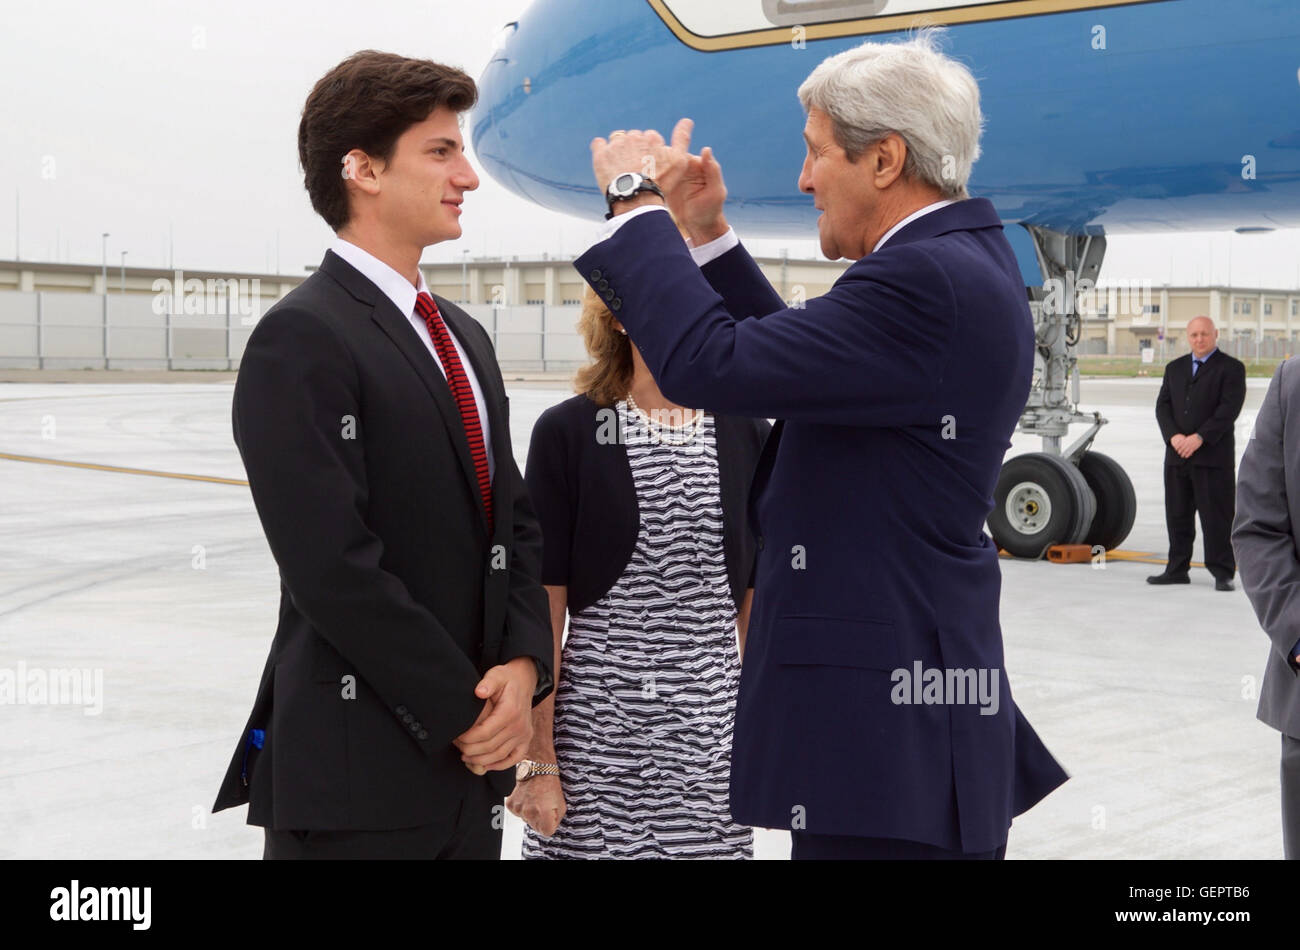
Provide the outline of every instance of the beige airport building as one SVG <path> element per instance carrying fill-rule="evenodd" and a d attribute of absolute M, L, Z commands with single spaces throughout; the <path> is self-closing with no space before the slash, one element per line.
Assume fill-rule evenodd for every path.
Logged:
<path fill-rule="evenodd" d="M 0 260 L 0 368 L 235 368 L 257 317 L 306 278 L 309 268 L 301 275 L 237 273 Z M 1271 288 L 1177 287 L 1106 281 L 1078 298 L 1082 325 L 1078 352 L 1083 355 L 1137 356 L 1149 348 L 1158 363 L 1184 352 L 1186 322 L 1199 315 L 1211 316 L 1220 330 L 1220 345 L 1242 359 L 1273 358 L 1300 352 L 1300 290 Z M 434 293 L 461 304 L 492 335 L 503 369 L 522 371 L 571 370 L 587 359 L 575 327 L 584 285 L 568 259 L 475 259 L 467 256 L 461 262 L 421 264 L 427 284 Z M 809 299 L 827 292 L 848 263 L 764 256 L 756 261 L 773 286 L 785 300 Z"/>

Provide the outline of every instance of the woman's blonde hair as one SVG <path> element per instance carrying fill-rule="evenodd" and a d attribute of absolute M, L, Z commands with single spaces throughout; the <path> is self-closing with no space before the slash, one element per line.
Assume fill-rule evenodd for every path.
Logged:
<path fill-rule="evenodd" d="M 574 376 L 574 391 L 586 395 L 602 407 L 611 406 L 626 396 L 633 378 L 634 366 L 630 338 L 615 328 L 613 314 L 597 294 L 588 285 L 584 292 L 577 327 L 592 362 L 580 368 Z"/>
<path fill-rule="evenodd" d="M 584 290 L 577 328 L 593 362 L 579 369 L 574 376 L 574 392 L 586 395 L 602 407 L 611 406 L 628 395 L 634 374 L 634 365 L 631 342 L 628 336 L 614 327 L 615 317 L 598 294 L 588 285 Z M 670 215 L 685 241 L 689 236 L 670 210 Z"/>

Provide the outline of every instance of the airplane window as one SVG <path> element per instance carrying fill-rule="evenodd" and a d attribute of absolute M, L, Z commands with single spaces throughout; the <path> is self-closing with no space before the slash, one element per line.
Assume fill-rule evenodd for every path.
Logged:
<path fill-rule="evenodd" d="M 763 13 L 773 25 L 802 25 L 833 20 L 875 16 L 880 13 L 887 4 L 887 0 L 762 0 Z"/>
<path fill-rule="evenodd" d="M 647 0 L 648 4 L 681 41 L 697 49 L 712 50 L 789 43 L 791 28 L 806 27 L 808 40 L 840 36 L 854 36 L 910 29 L 923 23 L 952 24 L 993 20 L 1024 15 L 1024 3 L 1013 0 Z M 1034 13 L 1056 13 L 1121 5 L 1134 0 L 1034 0 Z"/>
<path fill-rule="evenodd" d="M 1002 2 L 985 0 L 651 0 L 651 7 L 664 7 L 686 29 L 700 36 L 713 37 L 770 29 L 774 26 L 809 25 L 900 14 L 909 15 L 973 6 L 1001 6 Z"/>

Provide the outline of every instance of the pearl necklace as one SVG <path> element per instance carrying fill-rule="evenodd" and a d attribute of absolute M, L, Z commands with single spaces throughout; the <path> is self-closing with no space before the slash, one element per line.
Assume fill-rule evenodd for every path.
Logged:
<path fill-rule="evenodd" d="M 652 439 L 671 445 L 685 445 L 695 440 L 701 428 L 704 414 L 703 410 L 696 410 L 692 421 L 679 426 L 672 425 L 655 420 L 637 404 L 629 391 L 626 396 L 626 401 L 628 408 L 639 415 L 645 422 L 650 432 Z M 668 432 L 683 433 L 684 437 L 679 440 L 664 437 Z"/>

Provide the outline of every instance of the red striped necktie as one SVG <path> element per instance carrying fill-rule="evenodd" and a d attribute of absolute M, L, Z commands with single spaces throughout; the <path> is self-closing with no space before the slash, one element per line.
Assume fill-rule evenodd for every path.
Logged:
<path fill-rule="evenodd" d="M 493 517 L 491 487 L 487 454 L 473 391 L 448 330 L 431 295 L 423 292 L 417 295 L 416 309 L 425 322 L 445 372 L 449 388 L 461 414 L 477 478 L 480 493 L 489 526 L 489 537 L 492 533 Z"/>

